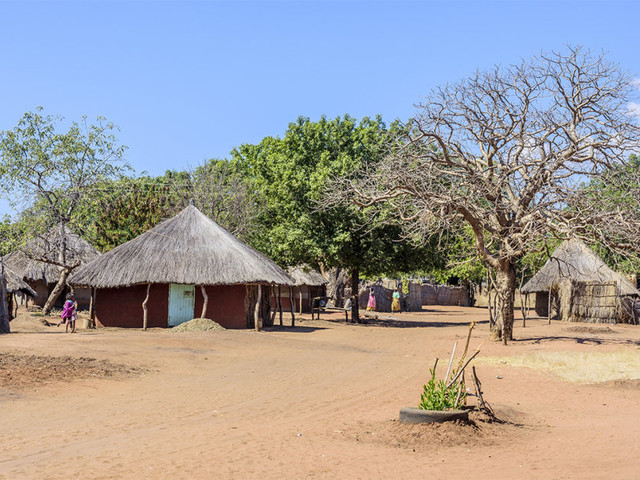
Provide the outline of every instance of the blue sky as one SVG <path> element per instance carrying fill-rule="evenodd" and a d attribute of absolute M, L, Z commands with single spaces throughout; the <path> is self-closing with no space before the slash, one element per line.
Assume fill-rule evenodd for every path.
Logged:
<path fill-rule="evenodd" d="M 160 175 L 169 169 L 184 169 L 198 165 L 211 157 L 226 158 L 234 146 L 259 142 L 263 137 L 282 135 L 288 124 L 301 115 L 315 119 L 349 114 L 357 118 L 381 114 L 387 122 L 412 116 L 415 104 L 425 98 L 431 88 L 497 64 L 507 64 L 572 43 L 609 52 L 609 57 L 637 76 L 640 72 L 638 29 L 640 1 L 463 1 L 383 2 L 350 1 L 120 2 L 0 1 L 0 46 L 0 130 L 12 129 L 24 113 L 40 105 L 49 113 L 71 120 L 102 115 L 120 126 L 119 141 L 128 146 L 127 159 L 136 171 Z M 0 215 L 11 212 L 5 199 L 0 199 Z"/>

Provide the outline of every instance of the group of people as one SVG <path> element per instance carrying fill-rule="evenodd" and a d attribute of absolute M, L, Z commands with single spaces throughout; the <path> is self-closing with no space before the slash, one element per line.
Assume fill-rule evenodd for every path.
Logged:
<path fill-rule="evenodd" d="M 400 312 L 401 310 L 400 297 L 400 293 L 396 287 L 392 295 L 392 299 L 391 308 L 392 312 Z M 367 306 L 367 311 L 375 311 L 377 307 L 377 304 L 375 295 L 374 288 L 371 288 L 370 291 L 369 298 Z"/>
<path fill-rule="evenodd" d="M 61 321 L 57 325 L 65 324 L 65 332 L 71 333 L 75 333 L 76 331 L 77 310 L 78 306 L 77 302 L 73 293 L 68 293 L 66 299 L 61 316 Z"/>

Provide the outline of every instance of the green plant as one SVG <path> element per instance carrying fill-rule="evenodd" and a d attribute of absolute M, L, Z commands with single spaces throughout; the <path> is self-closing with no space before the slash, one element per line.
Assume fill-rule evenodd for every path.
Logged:
<path fill-rule="evenodd" d="M 444 380 L 440 380 L 436 378 L 435 367 L 430 369 L 431 377 L 423 387 L 423 391 L 418 408 L 425 410 L 453 410 L 460 409 L 464 404 L 466 394 L 464 384 L 458 381 L 451 383 L 450 379 Z M 456 371 L 451 373 L 451 380 L 456 376 Z"/>

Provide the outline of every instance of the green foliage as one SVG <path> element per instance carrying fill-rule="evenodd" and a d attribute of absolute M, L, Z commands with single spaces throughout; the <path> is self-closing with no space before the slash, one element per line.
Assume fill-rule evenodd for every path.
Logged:
<path fill-rule="evenodd" d="M 423 387 L 423 391 L 418 408 L 425 410 L 456 410 L 461 408 L 465 404 L 466 393 L 464 385 L 458 381 L 454 382 L 448 389 L 447 384 L 455 377 L 456 371 L 451 373 L 451 378 L 443 380 L 436 378 L 435 368 L 430 369 L 431 377 Z"/>
<path fill-rule="evenodd" d="M 168 173 L 163 177 L 148 177 L 132 178 L 124 177 L 116 181 L 105 183 L 95 191 L 101 194 L 94 197 L 94 201 L 89 210 L 94 212 L 95 217 L 93 221 L 95 228 L 92 237 L 93 242 L 97 249 L 103 252 L 107 251 L 138 236 L 179 211 L 185 205 L 184 197 L 178 193 L 164 180 L 172 175 Z"/>
<path fill-rule="evenodd" d="M 117 130 L 116 126 L 102 117 L 98 117 L 95 124 L 88 124 L 86 116 L 79 122 L 73 122 L 66 131 L 62 127 L 62 117 L 41 114 L 43 108 L 39 108 L 34 112 L 26 112 L 14 129 L 0 132 L 0 189 L 5 191 L 14 207 L 22 206 L 22 212 L 13 228 L 10 241 L 14 244 L 24 242 L 26 233 L 30 236 L 45 231 L 53 225 L 62 222 L 80 234 L 87 223 L 86 217 L 91 215 L 86 210 L 91 203 L 90 194 L 96 186 L 116 178 L 129 168 L 123 157 L 126 147 L 119 145 L 114 134 Z"/>
<path fill-rule="evenodd" d="M 359 122 L 348 116 L 332 120 L 322 117 L 317 123 L 302 117 L 290 124 L 283 139 L 268 137 L 257 145 L 242 145 L 232 152 L 233 157 L 263 201 L 263 209 L 259 218 L 262 228 L 252 239 L 253 245 L 283 265 L 300 263 L 323 264 L 328 267 L 337 266 L 358 270 L 365 275 L 393 275 L 418 269 L 429 264 L 431 257 L 430 250 L 403 239 L 403 232 L 399 225 L 388 222 L 391 212 L 382 208 L 358 208 L 352 205 L 325 206 L 327 187 L 338 178 L 351 175 L 367 162 L 373 165 L 385 155 L 389 132 L 400 128 L 395 124 L 388 130 L 380 117 L 363 119 Z"/>

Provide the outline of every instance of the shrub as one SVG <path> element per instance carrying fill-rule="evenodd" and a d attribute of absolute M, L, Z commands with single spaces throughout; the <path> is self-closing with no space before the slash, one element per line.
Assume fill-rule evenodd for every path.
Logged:
<path fill-rule="evenodd" d="M 459 409 L 464 405 L 466 394 L 464 384 L 459 381 L 454 382 L 448 389 L 447 385 L 455 376 L 457 372 L 451 372 L 451 379 L 442 380 L 436 379 L 435 368 L 430 369 L 431 377 L 423 387 L 423 391 L 418 408 L 425 410 L 454 410 Z"/>

